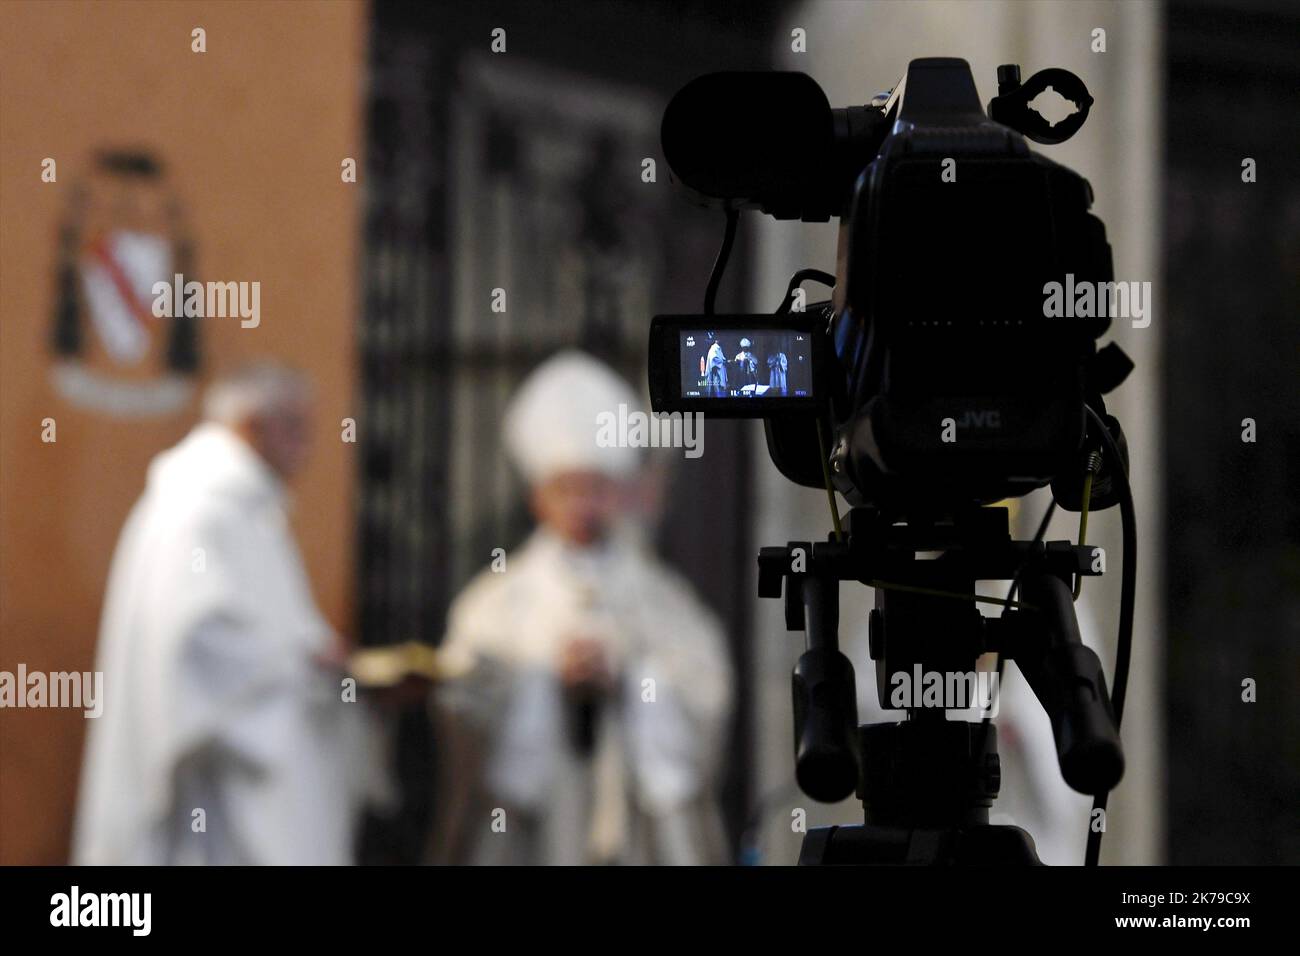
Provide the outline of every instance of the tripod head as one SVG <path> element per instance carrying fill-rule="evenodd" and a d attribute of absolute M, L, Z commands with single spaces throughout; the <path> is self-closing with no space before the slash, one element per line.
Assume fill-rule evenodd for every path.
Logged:
<path fill-rule="evenodd" d="M 861 508 L 851 511 L 845 535 L 822 543 L 797 542 L 760 550 L 759 596 L 785 599 L 786 628 L 805 631 L 807 645 L 793 674 L 796 778 L 802 790 L 818 801 L 835 802 L 855 793 L 863 801 L 868 836 L 840 837 L 876 863 L 887 848 L 911 854 L 915 833 L 944 833 L 948 849 L 997 846 L 986 834 L 971 836 L 968 829 L 988 826 L 988 810 L 1001 782 L 993 724 L 945 720 L 945 709 L 969 707 L 977 657 L 991 651 L 1016 662 L 1051 720 L 1062 775 L 1071 787 L 1088 795 L 1108 792 L 1123 775 L 1122 751 L 1100 661 L 1081 641 L 1072 605 L 1071 578 L 1101 573 L 1096 549 L 1067 542 L 1012 541 L 1005 508 L 976 508 L 935 519 L 896 524 L 880 512 Z M 876 587 L 876 607 L 870 615 L 870 645 L 881 706 L 906 710 L 906 722 L 857 727 L 854 666 L 838 649 L 838 582 L 855 581 Z M 976 610 L 975 581 L 1017 578 L 1024 599 L 998 618 L 984 617 Z M 1022 856 L 1023 842 L 1017 836 L 1007 841 L 1011 858 Z M 992 700 L 986 695 L 979 703 L 989 712 L 996 707 L 996 686 Z M 832 851 L 819 838 L 811 843 L 823 857 Z"/>

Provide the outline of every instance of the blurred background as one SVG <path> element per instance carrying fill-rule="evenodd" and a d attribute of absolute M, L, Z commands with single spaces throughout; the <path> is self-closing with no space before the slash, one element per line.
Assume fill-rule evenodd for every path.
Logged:
<path fill-rule="evenodd" d="M 364 646 L 441 640 L 451 599 L 499 548 L 513 549 L 532 527 L 521 485 L 500 448 L 501 414 L 516 384 L 556 349 L 580 347 L 614 366 L 644 395 L 645 336 L 651 314 L 698 311 L 723 221 L 674 194 L 658 149 L 658 123 L 668 97 L 692 76 L 720 69 L 792 69 L 812 74 L 834 105 L 860 104 L 894 84 L 915 56 L 963 56 L 986 103 L 1000 63 L 1074 70 L 1098 101 L 1083 131 L 1067 144 L 1041 149 L 1091 180 L 1114 253 L 1116 277 L 1153 283 L 1151 327 L 1111 327 L 1137 370 L 1107 402 L 1127 432 L 1139 524 L 1139 585 L 1133 668 L 1123 731 L 1129 770 L 1112 800 L 1103 861 L 1115 863 L 1300 863 L 1300 511 L 1300 410 L 1295 387 L 1300 276 L 1300 183 L 1296 176 L 1300 11 L 1281 0 L 1130 2 L 902 2 L 496 3 L 5 3 L 0 18 L 0 670 L 90 670 L 111 550 L 152 458 L 192 426 L 202 383 L 244 359 L 275 356 L 307 371 L 316 385 L 316 451 L 296 489 L 295 529 L 319 605 L 337 630 Z M 786 864 L 799 852 L 791 812 L 804 807 L 810 824 L 857 821 L 861 808 L 816 806 L 792 787 L 789 676 L 803 639 L 784 630 L 780 604 L 755 597 L 757 547 L 826 534 L 825 495 L 787 484 L 769 463 L 759 424 L 710 421 L 702 459 L 660 455 L 670 480 L 655 545 L 723 619 L 737 687 L 721 798 L 729 845 L 736 859 Z M 261 281 L 261 325 L 181 320 L 155 329 L 148 361 L 127 366 L 100 349 L 76 302 L 76 258 L 86 235 L 129 222 L 166 237 L 187 277 Z M 66 862 L 86 723 L 78 710 L 5 710 L 0 716 L 0 863 Z M 437 807 L 440 740 L 419 703 L 388 717 L 397 802 L 366 820 L 362 862 L 421 862 Z M 835 228 L 744 217 L 718 311 L 770 311 L 796 268 L 834 269 Z M 842 642 L 858 668 L 863 719 L 877 711 L 866 648 L 867 589 L 844 593 Z M 1085 634 L 1112 673 L 1119 574 L 1084 589 Z M 1019 503 L 1016 530 L 1030 536 L 1048 500 L 1041 491 Z M 1119 555 L 1118 516 L 1098 516 L 1094 539 Z M 1048 537 L 1073 537 L 1072 518 L 1058 515 Z M 507 312 L 489 308 L 496 287 L 510 290 Z M 1259 681 L 1258 702 L 1241 702 L 1244 679 Z M 345 418 L 357 421 L 357 443 L 338 440 Z M 44 419 L 57 421 L 58 442 L 41 442 Z M 1245 417 L 1257 421 L 1257 442 L 1240 440 Z M 642 181 L 643 158 L 659 162 L 655 182 Z M 1258 181 L 1242 182 L 1244 158 L 1256 160 Z M 194 28 L 206 30 L 206 53 L 191 51 Z M 506 52 L 491 51 L 493 29 L 506 30 Z M 356 160 L 356 183 L 339 176 L 346 159 Z M 41 180 L 46 158 L 57 161 L 57 180 Z"/>

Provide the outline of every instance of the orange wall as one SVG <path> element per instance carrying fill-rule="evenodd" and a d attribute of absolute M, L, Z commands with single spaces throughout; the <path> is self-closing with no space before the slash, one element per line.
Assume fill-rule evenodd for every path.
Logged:
<path fill-rule="evenodd" d="M 196 278 L 261 282 L 261 326 L 244 330 L 232 319 L 199 319 L 203 373 L 253 356 L 276 355 L 310 371 L 319 391 L 318 436 L 310 470 L 297 484 L 299 537 L 319 600 L 336 627 L 349 628 L 353 596 L 352 501 L 356 446 L 340 442 L 339 419 L 356 416 L 353 336 L 359 298 L 357 279 L 362 186 L 340 182 L 340 161 L 355 156 L 364 183 L 362 103 L 367 9 L 362 3 L 4 3 L 0 4 L 0 670 L 85 670 L 91 668 L 102 594 L 114 541 L 154 454 L 179 439 L 195 419 L 196 403 L 167 418 L 125 422 L 70 406 L 49 385 L 58 226 L 71 183 L 88 170 L 91 150 L 107 146 L 145 146 L 163 159 L 196 243 Z M 0 709 L 0 863 L 58 863 L 66 859 L 85 722 L 79 711 Z M 40 422 L 48 416 L 57 420 L 57 443 L 42 444 Z M 41 183 L 42 158 L 58 161 L 58 183 Z M 191 53 L 191 29 L 207 30 L 207 53 Z"/>

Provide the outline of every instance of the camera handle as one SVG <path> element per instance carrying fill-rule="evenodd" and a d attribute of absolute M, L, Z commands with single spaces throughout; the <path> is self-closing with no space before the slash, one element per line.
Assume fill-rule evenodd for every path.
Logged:
<path fill-rule="evenodd" d="M 856 683 L 852 662 L 838 650 L 839 581 L 832 577 L 814 574 L 802 577 L 800 585 L 807 649 L 797 662 L 792 679 L 795 738 L 795 774 L 801 790 L 819 801 L 833 803 L 856 791 L 861 772 L 857 733 Z"/>
<path fill-rule="evenodd" d="M 1048 573 L 1035 573 L 1021 579 L 1021 597 L 1036 610 L 1011 612 L 1006 618 L 1012 633 L 1006 637 L 1004 654 L 1014 660 L 1050 718 L 1062 777 L 1075 791 L 1090 795 L 1109 792 L 1119 781 L 1125 768 L 1122 748 L 1100 660 L 1081 640 L 1070 587 L 1060 578 Z M 1037 620 L 1027 621 L 1024 615 L 1033 615 Z"/>

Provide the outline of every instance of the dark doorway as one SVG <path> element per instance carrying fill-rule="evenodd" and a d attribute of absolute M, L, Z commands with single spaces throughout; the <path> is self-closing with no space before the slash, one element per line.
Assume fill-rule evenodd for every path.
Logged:
<path fill-rule="evenodd" d="M 1300 710 L 1293 705 L 1300 660 L 1300 409 L 1297 318 L 1300 308 L 1300 184 L 1294 172 L 1300 149 L 1300 12 L 1293 3 L 1184 2 L 1168 4 L 1166 153 L 1165 348 L 1167 615 L 1169 862 L 1173 864 L 1294 864 L 1300 861 Z M 1243 162 L 1255 160 L 1256 182 L 1243 182 Z M 1242 701 L 1247 680 L 1256 682 L 1257 703 Z"/>

